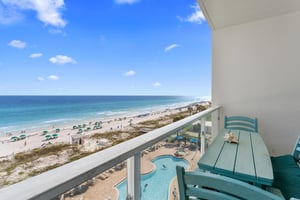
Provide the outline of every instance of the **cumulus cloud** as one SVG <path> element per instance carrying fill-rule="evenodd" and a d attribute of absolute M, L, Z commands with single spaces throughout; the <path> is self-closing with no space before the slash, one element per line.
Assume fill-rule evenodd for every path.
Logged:
<path fill-rule="evenodd" d="M 42 56 L 42 53 L 34 53 L 28 56 L 31 58 L 38 58 Z"/>
<path fill-rule="evenodd" d="M 76 64 L 76 61 L 72 58 L 68 56 L 62 55 L 57 55 L 54 57 L 52 57 L 48 60 L 54 64 L 67 64 L 69 63 Z"/>
<path fill-rule="evenodd" d="M 2 11 L 2 13 L 0 9 L 0 21 L 6 13 L 9 13 L 9 16 L 13 16 L 12 13 L 16 13 L 19 15 L 21 15 L 17 13 L 19 13 L 23 10 L 32 10 L 36 12 L 37 12 L 37 18 L 41 21 L 47 25 L 51 25 L 57 27 L 65 27 L 66 23 L 66 22 L 61 16 L 61 9 L 64 8 L 64 0 L 2 0 L 3 6 Z"/>
<path fill-rule="evenodd" d="M 10 41 L 8 45 L 15 48 L 21 48 L 19 49 L 24 48 L 26 47 L 26 43 L 22 41 L 18 40 L 12 40 L 11 43 Z"/>
<path fill-rule="evenodd" d="M 115 3 L 118 4 L 133 4 L 139 2 L 139 0 L 115 0 Z"/>
<path fill-rule="evenodd" d="M 189 22 L 193 23 L 200 24 L 206 20 L 204 15 L 202 11 L 201 12 L 200 7 L 196 4 L 194 5 L 192 5 L 191 8 L 194 9 L 194 12 L 190 15 L 186 17 L 178 17 L 180 16 L 176 17 L 181 21 Z"/>
<path fill-rule="evenodd" d="M 54 75 L 49 75 L 47 78 L 50 80 L 58 80 L 60 78 L 58 76 Z"/>
<path fill-rule="evenodd" d="M 154 87 L 160 87 L 161 85 L 161 83 L 160 82 L 156 82 L 151 85 Z"/>
<path fill-rule="evenodd" d="M 171 50 L 180 46 L 181 45 L 176 44 L 172 44 L 168 46 L 167 46 L 164 51 L 166 52 Z"/>
<path fill-rule="evenodd" d="M 131 70 L 127 71 L 125 74 L 124 72 L 124 76 L 133 76 L 137 73 L 135 71 Z"/>
<path fill-rule="evenodd" d="M 36 78 L 38 79 L 36 80 L 40 81 L 44 81 L 45 79 L 42 77 L 40 76 Z"/>

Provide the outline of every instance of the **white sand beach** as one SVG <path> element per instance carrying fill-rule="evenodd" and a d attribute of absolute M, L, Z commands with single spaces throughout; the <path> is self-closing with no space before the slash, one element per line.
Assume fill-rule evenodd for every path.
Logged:
<path fill-rule="evenodd" d="M 20 133 L 16 136 L 23 134 L 27 135 L 25 139 L 15 141 L 11 140 L 12 135 L 8 136 L 0 136 L 0 159 L 5 159 L 10 157 L 17 153 L 31 150 L 35 148 L 39 148 L 45 145 L 50 144 L 58 144 L 65 143 L 69 144 L 71 139 L 71 135 L 78 135 L 78 129 L 73 129 L 73 126 L 77 124 L 70 124 L 63 127 L 58 127 L 53 126 L 46 130 L 49 132 L 46 134 L 52 134 L 56 133 L 56 129 L 59 128 L 60 130 L 56 139 L 46 140 L 45 135 L 43 132 L 45 129 L 36 130 L 31 132 L 25 130 L 25 133 Z M 96 133 L 103 133 L 109 131 L 119 131 L 131 129 L 131 127 L 141 122 L 145 121 L 158 119 L 168 115 L 177 113 L 186 109 L 188 105 L 185 107 L 160 110 L 157 110 L 152 112 L 146 113 L 142 113 L 131 116 L 124 116 L 116 118 L 104 119 L 95 119 L 87 121 L 84 121 L 79 124 L 86 124 L 86 126 L 83 130 L 82 135 L 87 136 L 87 137 Z M 102 128 L 100 129 L 93 130 L 95 123 L 101 121 Z M 86 131 L 89 126 L 90 130 Z"/>

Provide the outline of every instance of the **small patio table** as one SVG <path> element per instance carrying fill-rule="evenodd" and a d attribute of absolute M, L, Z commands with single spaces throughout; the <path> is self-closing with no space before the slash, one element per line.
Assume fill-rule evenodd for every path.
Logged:
<path fill-rule="evenodd" d="M 267 186 L 271 186 L 273 182 L 273 171 L 269 153 L 264 142 L 262 138 L 258 133 L 254 132 L 243 131 L 233 130 L 224 129 L 218 134 L 213 142 L 209 147 L 205 153 L 198 162 L 199 168 L 203 170 L 237 179 L 257 185 L 262 187 Z M 235 135 L 238 140 L 238 144 L 230 143 L 225 141 L 224 137 L 225 133 L 229 133 L 229 131 Z"/>

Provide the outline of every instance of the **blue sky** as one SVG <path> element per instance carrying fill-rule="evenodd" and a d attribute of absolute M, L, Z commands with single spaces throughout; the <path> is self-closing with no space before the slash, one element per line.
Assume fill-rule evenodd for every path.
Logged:
<path fill-rule="evenodd" d="M 195 0 L 62 0 L 0 0 L 0 95 L 126 95 L 177 95 L 210 96 L 211 90 L 211 35 L 209 27 Z"/>

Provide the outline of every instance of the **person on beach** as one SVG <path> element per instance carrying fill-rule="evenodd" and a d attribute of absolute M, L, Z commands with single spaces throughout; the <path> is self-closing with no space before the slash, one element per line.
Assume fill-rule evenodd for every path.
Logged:
<path fill-rule="evenodd" d="M 148 185 L 147 182 L 144 186 L 143 192 L 145 192 Z"/>
<path fill-rule="evenodd" d="M 173 194 L 174 200 L 178 199 L 177 198 L 177 194 L 175 186 L 172 192 L 172 196 Z"/>

